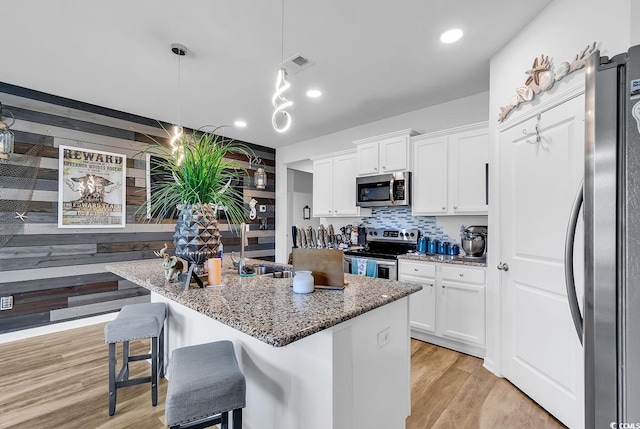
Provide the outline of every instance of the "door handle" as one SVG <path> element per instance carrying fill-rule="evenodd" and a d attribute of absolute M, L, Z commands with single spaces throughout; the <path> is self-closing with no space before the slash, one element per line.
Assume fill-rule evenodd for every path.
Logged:
<path fill-rule="evenodd" d="M 567 228 L 565 243 L 565 282 L 569 306 L 574 325 L 581 344 L 583 343 L 583 318 L 580 311 L 575 284 L 573 260 L 575 239 L 575 236 L 580 209 L 583 203 L 584 196 L 583 181 L 581 181 L 580 185 L 573 204 Z"/>
<path fill-rule="evenodd" d="M 509 267 L 507 263 L 499 263 L 497 267 L 498 270 L 505 271 L 505 272 L 509 271 Z"/>

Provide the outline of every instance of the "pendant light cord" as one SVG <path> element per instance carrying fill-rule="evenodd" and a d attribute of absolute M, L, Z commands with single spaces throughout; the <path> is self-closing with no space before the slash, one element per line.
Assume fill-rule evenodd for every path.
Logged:
<path fill-rule="evenodd" d="M 283 51 L 284 53 L 284 19 L 285 15 L 284 8 L 284 0 L 282 0 L 281 3 L 281 62 L 280 66 L 282 67 L 284 60 Z"/>
<path fill-rule="evenodd" d="M 181 56 L 182 55 L 178 54 L 178 89 L 178 113 L 177 117 L 178 121 L 177 120 L 176 126 L 180 126 L 180 122 L 181 118 L 180 119 L 181 103 Z"/>

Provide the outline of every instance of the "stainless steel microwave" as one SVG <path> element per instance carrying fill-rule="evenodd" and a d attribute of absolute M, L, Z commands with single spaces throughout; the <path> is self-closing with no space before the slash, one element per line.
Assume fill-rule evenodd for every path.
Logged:
<path fill-rule="evenodd" d="M 411 172 L 397 172 L 386 174 L 356 178 L 356 205 L 362 207 L 406 206 L 410 204 L 411 182 Z"/>

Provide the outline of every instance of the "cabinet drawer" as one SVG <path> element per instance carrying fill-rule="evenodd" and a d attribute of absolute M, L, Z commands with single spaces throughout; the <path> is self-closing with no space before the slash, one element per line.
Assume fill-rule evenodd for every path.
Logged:
<path fill-rule="evenodd" d="M 435 273 L 436 269 L 435 265 L 416 261 L 412 261 L 401 260 L 399 263 L 399 275 L 408 275 L 413 276 L 435 278 Z"/>
<path fill-rule="evenodd" d="M 447 280 L 461 282 L 470 283 L 485 284 L 485 270 L 479 269 L 472 269 L 459 267 L 443 266 L 441 269 L 441 275 L 443 280 Z"/>

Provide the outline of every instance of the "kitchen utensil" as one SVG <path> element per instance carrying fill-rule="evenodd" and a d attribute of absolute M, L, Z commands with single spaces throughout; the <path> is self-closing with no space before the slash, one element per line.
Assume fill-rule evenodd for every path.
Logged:
<path fill-rule="evenodd" d="M 302 243 L 302 246 L 300 247 L 307 248 L 308 246 L 308 245 L 306 233 L 303 228 L 299 230 L 300 234 Z"/>
<path fill-rule="evenodd" d="M 326 244 L 325 229 L 323 224 L 320 224 L 318 228 L 317 237 L 317 247 L 322 248 L 327 248 Z"/>
<path fill-rule="evenodd" d="M 297 246 L 297 228 L 296 226 L 292 226 L 291 229 L 291 235 L 293 244 L 293 248 L 296 248 Z"/>
<path fill-rule="evenodd" d="M 468 227 L 462 227 L 461 242 L 462 247 L 466 255 L 472 257 L 481 257 L 485 255 L 486 250 L 487 228 L 486 226 L 470 226 Z"/>
<path fill-rule="evenodd" d="M 292 253 L 293 261 L 293 268 L 296 273 L 301 270 L 305 270 L 312 271 L 315 285 L 344 286 L 344 268 L 343 263 L 344 255 L 342 251 L 338 249 L 293 249 Z"/>
<path fill-rule="evenodd" d="M 485 242 L 484 238 L 480 236 L 477 236 L 473 238 L 461 238 L 462 247 L 465 252 L 467 256 L 475 257 L 479 257 L 484 255 L 485 249 Z"/>
<path fill-rule="evenodd" d="M 296 227 L 296 247 L 302 247 L 302 239 L 303 233 L 302 233 L 300 228 L 298 227 Z"/>

